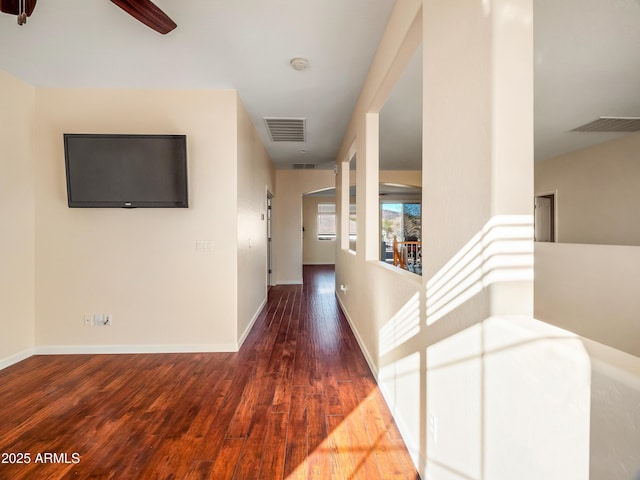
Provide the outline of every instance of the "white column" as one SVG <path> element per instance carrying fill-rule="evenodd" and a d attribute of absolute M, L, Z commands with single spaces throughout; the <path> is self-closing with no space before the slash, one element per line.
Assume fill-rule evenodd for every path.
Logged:
<path fill-rule="evenodd" d="M 424 285 L 426 289 L 426 381 L 425 450 L 428 479 L 588 479 L 590 362 L 580 341 L 572 334 L 533 320 L 533 0 L 423 0 L 424 95 L 423 174 Z"/>

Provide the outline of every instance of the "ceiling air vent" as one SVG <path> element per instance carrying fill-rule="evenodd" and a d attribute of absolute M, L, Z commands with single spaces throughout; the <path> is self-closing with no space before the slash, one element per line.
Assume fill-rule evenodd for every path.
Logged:
<path fill-rule="evenodd" d="M 293 169 L 315 169 L 316 167 L 316 165 L 312 163 L 294 163 L 296 164 L 292 164 Z"/>
<path fill-rule="evenodd" d="M 264 117 L 268 132 L 273 142 L 306 142 L 305 119 L 303 118 L 282 118 Z"/>
<path fill-rule="evenodd" d="M 571 131 L 588 132 L 631 132 L 640 131 L 640 117 L 600 117 L 599 119 L 580 126 Z"/>

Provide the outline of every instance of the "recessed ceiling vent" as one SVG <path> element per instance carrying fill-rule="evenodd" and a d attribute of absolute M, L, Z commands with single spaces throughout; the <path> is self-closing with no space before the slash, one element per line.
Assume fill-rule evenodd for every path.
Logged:
<path fill-rule="evenodd" d="M 273 142 L 306 142 L 306 135 L 305 118 L 282 118 L 264 117 L 268 132 Z"/>
<path fill-rule="evenodd" d="M 296 164 L 292 164 L 293 169 L 315 169 L 316 167 L 316 165 L 312 163 L 294 163 Z"/>
<path fill-rule="evenodd" d="M 599 119 L 580 126 L 571 131 L 588 132 L 633 132 L 640 131 L 640 117 L 600 117 Z"/>

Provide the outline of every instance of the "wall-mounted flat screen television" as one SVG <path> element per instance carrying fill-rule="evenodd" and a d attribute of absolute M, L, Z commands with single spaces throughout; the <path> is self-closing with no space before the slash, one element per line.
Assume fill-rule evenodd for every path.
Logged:
<path fill-rule="evenodd" d="M 69 207 L 117 207 L 126 208 L 147 207 L 182 208 L 188 207 L 186 135 L 77 134 L 64 134 L 64 144 L 68 203 Z"/>

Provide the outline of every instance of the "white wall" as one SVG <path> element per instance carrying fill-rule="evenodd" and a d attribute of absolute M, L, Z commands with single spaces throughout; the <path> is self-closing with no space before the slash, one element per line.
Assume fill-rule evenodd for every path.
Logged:
<path fill-rule="evenodd" d="M 302 283 L 302 194 L 335 187 L 335 177 L 332 170 L 276 170 L 276 188 L 277 192 L 272 203 L 273 250 L 274 284 L 295 284 Z"/>
<path fill-rule="evenodd" d="M 275 175 L 271 161 L 239 96 L 237 105 L 238 119 L 238 151 L 237 198 L 238 250 L 237 255 L 238 267 L 238 294 L 237 298 L 238 318 L 238 341 L 242 342 L 267 299 L 267 191 L 274 193 Z"/>
<path fill-rule="evenodd" d="M 345 159 L 355 141 L 358 158 L 358 234 L 358 252 L 337 251 L 335 285 L 347 287 L 337 294 L 424 479 L 630 479 L 640 476 L 639 434 L 640 359 L 619 349 L 636 352 L 637 321 L 635 250 L 631 247 L 584 246 L 583 258 L 546 249 L 564 245 L 536 245 L 536 319 L 533 315 L 533 214 L 532 2 L 524 0 L 484 2 L 436 0 L 397 3 L 337 158 Z M 378 230 L 373 183 L 378 182 L 376 114 L 416 43 L 415 32 L 418 28 L 424 49 L 423 158 L 423 278 L 373 262 Z M 337 182 L 339 203 L 348 184 L 342 169 Z M 588 289 L 579 293 L 572 283 L 579 276 Z M 568 303 L 578 304 L 579 314 L 566 309 Z M 422 16 L 414 19 L 422 4 Z"/>
<path fill-rule="evenodd" d="M 303 199 L 303 258 L 302 260 L 304 265 L 331 265 L 335 264 L 335 259 L 336 243 L 335 239 L 329 240 L 318 240 L 318 223 L 317 219 L 318 211 L 318 204 L 323 203 L 336 203 L 336 196 L 326 197 L 311 197 L 305 196 Z"/>
<path fill-rule="evenodd" d="M 397 3 L 337 159 L 344 159 L 355 141 L 358 158 L 358 219 L 358 249 L 355 254 L 339 249 L 336 262 L 336 284 L 346 286 L 346 292 L 337 294 L 346 312 L 425 479 L 587 479 L 593 458 L 590 423 L 615 407 L 591 408 L 592 355 L 581 337 L 533 318 L 533 243 L 532 212 L 533 182 L 533 34 L 532 2 L 524 0 L 485 2 L 436 0 Z M 416 28 L 424 45 L 423 200 L 424 276 L 420 278 L 374 261 L 378 241 L 377 206 L 373 185 L 378 181 L 376 115 L 416 44 Z M 346 183 L 339 177 L 339 199 Z M 621 442 L 610 433 L 609 442 Z"/>
<path fill-rule="evenodd" d="M 535 192 L 539 195 L 556 193 L 557 243 L 535 243 L 535 317 L 546 322 L 580 334 L 590 359 L 590 443 L 589 478 L 623 480 L 640 478 L 640 385 L 640 325 L 638 321 L 640 302 L 637 292 L 640 264 L 640 225 L 636 220 L 640 214 L 640 195 L 637 185 L 640 178 L 640 165 L 637 160 L 640 143 L 640 134 L 632 134 L 606 143 L 535 163 Z"/>
<path fill-rule="evenodd" d="M 35 341 L 39 351 L 150 351 L 233 350 L 237 345 L 237 191 L 236 92 L 225 91 L 77 90 L 37 89 L 37 124 L 34 156 L 36 172 L 36 251 Z M 190 209 L 71 209 L 67 208 L 62 135 L 66 133 L 182 133 L 187 135 L 190 195 Z M 82 319 L 85 312 L 112 313 L 113 327 L 83 327 Z M 196 253 L 196 240 L 214 240 L 213 252 Z"/>
<path fill-rule="evenodd" d="M 591 407 L 590 430 L 590 479 L 625 480 L 635 480 L 640 478 L 640 454 L 638 447 L 640 443 L 640 358 L 596 342 L 582 340 L 591 360 L 590 403 Z"/>
<path fill-rule="evenodd" d="M 636 133 L 582 150 L 538 162 L 535 166 L 535 191 L 538 196 L 556 192 L 557 241 L 568 243 L 584 243 L 640 246 L 640 224 L 637 220 L 640 216 L 640 163 L 637 158 L 640 147 L 640 134 Z"/>
<path fill-rule="evenodd" d="M 34 343 L 34 298 L 35 294 L 34 243 L 34 172 L 31 147 L 34 141 L 32 128 L 35 112 L 35 89 L 1 71 L 0 72 L 0 218 L 2 224 L 0 239 L 0 344 L 0 369 L 31 354 Z"/>
<path fill-rule="evenodd" d="M 421 18 L 416 26 L 415 19 L 419 14 L 422 1 L 397 2 L 361 93 L 337 159 L 341 163 L 352 157 L 354 146 L 357 157 L 357 249 L 355 253 L 347 249 L 348 242 L 339 241 L 346 248 L 336 251 L 336 287 L 344 286 L 345 290 L 337 289 L 339 301 L 354 331 L 400 427 L 408 447 L 424 478 L 425 452 L 423 438 L 426 401 L 424 343 L 417 336 L 422 329 L 424 299 L 422 279 L 414 274 L 396 269 L 378 261 L 380 239 L 378 183 L 386 173 L 377 171 L 377 111 L 384 105 L 384 97 L 389 93 L 422 39 Z M 347 177 L 353 174 L 346 168 L 341 168 L 336 182 L 338 203 L 346 207 L 347 188 L 351 182 Z M 407 182 L 396 179 L 394 183 L 420 184 L 422 179 L 415 180 L 414 172 L 407 172 Z M 342 226 L 347 212 L 339 213 Z"/>

